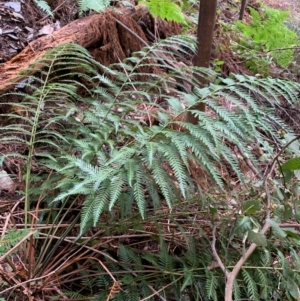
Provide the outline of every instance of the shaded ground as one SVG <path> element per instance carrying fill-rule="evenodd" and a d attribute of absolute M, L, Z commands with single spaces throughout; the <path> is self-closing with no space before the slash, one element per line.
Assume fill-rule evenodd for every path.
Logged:
<path fill-rule="evenodd" d="M 44 35 L 49 34 L 74 20 L 78 17 L 78 13 L 75 1 L 71 0 L 64 1 L 58 0 L 53 2 L 51 6 L 55 9 L 56 7 L 55 18 L 53 20 L 40 10 L 33 1 L 18 1 L 14 2 L 8 1 L 1 1 L 0 6 L 0 64 L 10 59 L 16 55 L 32 41 Z"/>

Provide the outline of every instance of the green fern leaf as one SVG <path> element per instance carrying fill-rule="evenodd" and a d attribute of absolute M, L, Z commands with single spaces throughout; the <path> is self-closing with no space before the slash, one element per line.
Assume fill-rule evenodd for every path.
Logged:
<path fill-rule="evenodd" d="M 234 299 L 237 300 L 241 299 L 241 291 L 240 286 L 237 279 L 235 279 L 234 282 L 233 287 L 233 291 Z"/>
<path fill-rule="evenodd" d="M 144 218 L 146 206 L 146 202 L 144 193 L 143 186 L 142 187 L 143 180 L 142 176 L 143 174 L 140 168 L 138 168 L 136 174 L 136 181 L 133 186 L 133 193 L 138 206 L 139 211 L 142 218 Z"/>
<path fill-rule="evenodd" d="M 179 6 L 175 3 L 170 0 L 149 0 L 145 1 L 140 1 L 139 4 L 141 4 L 146 5 L 153 17 L 159 17 L 168 21 L 173 21 L 181 23 L 186 23 L 185 17 L 184 16 Z"/>
<path fill-rule="evenodd" d="M 218 297 L 216 291 L 216 290 L 218 286 L 218 281 L 217 279 L 211 271 L 207 270 L 205 271 L 206 277 L 206 291 L 208 298 L 210 298 L 215 301 L 218 301 Z"/>
<path fill-rule="evenodd" d="M 160 162 L 156 159 L 153 162 L 152 167 L 152 171 L 153 179 L 154 177 L 156 183 L 160 188 L 163 195 L 169 207 L 171 208 L 173 203 L 176 198 L 173 198 L 174 195 L 170 189 L 173 185 L 172 186 L 170 182 L 169 184 L 166 180 L 168 177 L 166 172 L 161 166 Z"/>
<path fill-rule="evenodd" d="M 122 175 L 120 172 L 120 174 L 116 176 L 111 179 L 110 191 L 110 195 L 109 210 L 111 211 L 116 201 L 118 200 L 121 193 L 123 187 L 125 183 L 123 179 L 122 180 Z"/>
<path fill-rule="evenodd" d="M 266 300 L 267 300 L 268 296 L 268 274 L 263 271 L 263 270 L 258 268 L 255 272 L 256 276 L 257 280 L 258 279 L 257 283 L 259 284 L 261 294 L 260 297 Z"/>
<path fill-rule="evenodd" d="M 4 255 L 7 251 L 11 249 L 12 246 L 14 246 L 20 241 L 27 235 L 29 234 L 30 230 L 10 230 L 4 236 L 0 238 L 0 256 Z"/>
<path fill-rule="evenodd" d="M 53 14 L 49 5 L 46 1 L 42 0 L 34 0 L 34 1 L 40 9 L 46 13 L 47 14 L 52 16 L 53 18 Z"/>
<path fill-rule="evenodd" d="M 186 197 L 185 188 L 185 184 L 187 180 L 186 177 L 186 172 L 185 168 L 180 159 L 180 157 L 174 148 L 169 146 L 165 144 L 158 145 L 158 149 L 167 160 L 166 161 L 170 163 L 172 169 L 179 184 L 180 189 L 183 197 L 185 198 Z"/>
<path fill-rule="evenodd" d="M 255 301 L 259 301 L 259 297 L 257 285 L 254 279 L 246 269 L 242 269 L 242 274 L 246 285 L 247 293 L 247 297 Z"/>
<path fill-rule="evenodd" d="M 109 203 L 110 197 L 110 193 L 109 195 L 110 189 L 109 185 L 110 186 L 108 181 L 106 181 L 99 190 L 97 194 L 92 194 L 88 196 L 84 204 L 83 208 L 81 212 L 81 232 L 82 234 L 85 228 L 92 223 L 95 228 L 97 222 L 98 222 L 100 215 L 107 207 Z"/>
<path fill-rule="evenodd" d="M 91 10 L 95 11 L 96 12 L 100 12 L 104 10 L 110 5 L 110 1 L 108 0 L 76 0 L 78 1 L 79 9 L 79 13 L 81 14 L 86 11 Z"/>

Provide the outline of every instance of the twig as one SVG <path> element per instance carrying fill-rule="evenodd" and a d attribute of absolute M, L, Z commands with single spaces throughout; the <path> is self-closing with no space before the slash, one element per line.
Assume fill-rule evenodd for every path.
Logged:
<path fill-rule="evenodd" d="M 29 279 L 25 281 L 21 282 L 2 291 L 0 291 L 0 294 L 2 294 L 8 291 L 13 290 L 18 287 L 21 286 L 23 287 L 24 284 L 40 280 L 48 277 L 58 272 L 61 268 L 62 267 L 64 267 L 64 264 L 69 261 L 70 258 L 80 251 L 80 248 L 76 253 L 69 257 L 56 269 L 52 271 L 45 275 L 38 277 L 37 277 L 33 279 Z M 26 237 L 27 238 L 28 234 Z M 0 259 L 1 261 L 1 259 L 3 256 Z M 33 234 L 32 232 L 31 234 Z"/>
<path fill-rule="evenodd" d="M 226 280 L 225 295 L 225 301 L 232 301 L 233 285 L 236 278 L 240 270 L 247 260 L 255 250 L 258 244 L 252 243 L 244 255 L 240 259 L 236 264 L 233 269 L 228 275 Z M 300 135 L 298 135 L 284 146 L 277 154 L 272 161 L 269 171 L 265 173 L 263 182 L 267 200 L 267 212 L 265 222 L 263 227 L 260 233 L 265 234 L 269 230 L 270 226 L 266 220 L 270 218 L 271 212 L 270 205 L 271 207 L 271 198 L 269 190 L 267 181 L 269 176 L 273 171 L 277 162 L 279 157 L 289 145 L 300 138 Z M 223 266 L 219 264 L 221 268 Z"/>
<path fill-rule="evenodd" d="M 145 298 L 140 300 L 141 301 L 145 301 L 153 297 L 159 293 L 159 292 L 172 285 L 176 282 L 180 280 L 183 276 L 180 277 L 167 285 L 163 287 L 151 295 L 150 295 Z"/>
<path fill-rule="evenodd" d="M 59 10 L 68 0 L 65 0 L 65 1 L 58 5 L 52 12 L 53 13 Z M 40 23 L 45 20 L 52 15 L 50 14 L 48 14 L 48 15 L 44 17 L 37 22 L 37 24 Z"/>
<path fill-rule="evenodd" d="M 17 207 L 21 201 L 25 199 L 25 197 L 22 198 L 22 199 L 16 202 L 12 209 L 7 216 L 5 220 L 4 227 L 3 225 L 1 237 L 2 239 L 5 235 L 6 230 L 8 225 L 9 220 L 12 214 Z"/>
<path fill-rule="evenodd" d="M 227 278 L 225 290 L 225 301 L 232 301 L 232 297 L 233 287 L 234 281 L 240 270 L 252 253 L 253 253 L 257 246 L 257 244 L 253 243 L 252 243 L 244 255 L 240 259 L 234 267 L 232 271 L 229 273 Z M 267 200 L 267 214 L 266 219 L 270 218 L 270 208 L 271 200 L 267 182 L 265 180 L 265 188 Z M 270 226 L 266 220 L 265 223 L 261 231 L 260 232 L 261 234 L 265 234 L 268 230 Z"/>
<path fill-rule="evenodd" d="M 247 157 L 243 152 L 239 146 L 238 145 L 238 150 L 241 155 L 243 159 L 247 165 L 255 175 L 261 178 L 261 175 L 250 160 Z"/>
<path fill-rule="evenodd" d="M 144 46 L 149 47 L 149 44 L 145 41 L 138 35 L 127 26 L 116 18 L 114 17 L 113 16 L 114 21 L 124 28 L 125 29 L 131 34 L 139 40 Z"/>
<path fill-rule="evenodd" d="M 216 250 L 215 243 L 216 245 L 216 231 L 217 225 L 215 225 L 213 226 L 212 239 L 212 245 L 211 243 L 212 250 L 214 257 L 222 271 L 224 272 L 224 274 L 226 277 L 227 278 L 229 273 L 228 272 L 224 264 L 220 258 Z"/>

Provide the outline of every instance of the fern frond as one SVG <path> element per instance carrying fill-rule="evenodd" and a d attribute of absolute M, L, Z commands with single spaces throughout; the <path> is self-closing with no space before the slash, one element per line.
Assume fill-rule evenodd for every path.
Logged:
<path fill-rule="evenodd" d="M 244 281 L 246 285 L 247 295 L 247 297 L 255 301 L 259 301 L 259 297 L 257 285 L 255 281 L 255 280 L 246 269 L 242 269 L 242 273 Z"/>
<path fill-rule="evenodd" d="M 0 252 L 1 256 L 3 255 L 10 249 L 14 246 L 20 241 L 27 235 L 29 234 L 30 230 L 24 229 L 26 230 L 11 230 L 6 233 L 0 240 Z"/>
<path fill-rule="evenodd" d="M 160 246 L 160 251 L 158 263 L 159 266 L 162 271 L 172 271 L 174 270 L 175 262 L 175 258 L 168 252 L 167 247 L 165 243 L 161 237 Z"/>
<path fill-rule="evenodd" d="M 135 182 L 133 186 L 133 194 L 135 198 L 136 203 L 137 203 L 140 214 L 143 219 L 145 215 L 146 203 L 145 195 L 144 190 L 142 184 L 144 180 L 143 174 L 144 176 L 144 174 L 139 166 L 136 171 L 135 178 Z"/>
<path fill-rule="evenodd" d="M 100 215 L 108 206 L 110 197 L 109 192 L 109 185 L 110 185 L 108 181 L 104 181 L 102 188 L 95 194 L 92 194 L 88 196 L 85 202 L 81 212 L 81 232 L 82 234 L 86 228 L 87 230 L 87 226 L 91 225 L 95 226 L 98 221 Z"/>
<path fill-rule="evenodd" d="M 262 265 L 265 267 L 270 265 L 271 260 L 271 256 L 270 252 L 266 249 L 264 249 L 262 253 L 261 251 L 261 257 L 260 255 Z"/>
<path fill-rule="evenodd" d="M 49 5 L 46 1 L 42 0 L 34 0 L 34 1 L 40 9 L 46 13 L 47 14 L 52 16 L 53 18 L 53 14 Z"/>
<path fill-rule="evenodd" d="M 116 202 L 119 198 L 121 194 L 123 188 L 125 184 L 125 181 L 123 176 L 121 173 L 111 179 L 110 192 L 110 197 L 109 210 L 111 211 Z"/>
<path fill-rule="evenodd" d="M 234 299 L 237 300 L 241 299 L 241 291 L 240 286 L 237 279 L 235 279 L 233 286 L 233 291 Z"/>
<path fill-rule="evenodd" d="M 123 262 L 128 264 L 133 263 L 134 263 L 136 269 L 140 268 L 141 266 L 141 261 L 139 256 L 130 249 L 125 247 L 124 245 L 120 244 L 119 247 L 119 259 Z M 130 268 L 127 269 L 130 270 Z"/>
<path fill-rule="evenodd" d="M 79 9 L 80 14 L 81 14 L 86 11 L 91 10 L 92 10 L 96 12 L 100 12 L 102 11 L 110 5 L 110 1 L 108 0 L 76 0 L 78 1 Z"/>
<path fill-rule="evenodd" d="M 173 185 L 165 169 L 161 166 L 161 162 L 157 159 L 154 159 L 152 165 L 152 175 L 156 183 L 160 189 L 169 207 L 171 208 L 174 201 L 175 200 L 177 199 L 175 194 L 177 190 L 173 191 L 171 190 L 171 186 L 173 189 Z M 167 181 L 165 180 L 168 179 Z"/>
<path fill-rule="evenodd" d="M 159 0 L 147 0 L 145 1 L 140 1 L 140 4 L 147 6 L 150 12 L 153 16 L 154 18 L 159 17 L 168 21 L 174 21 L 182 23 L 186 23 L 184 16 L 179 6 L 175 3 L 170 0 L 163 0 L 165 1 Z"/>
<path fill-rule="evenodd" d="M 11 123 L 0 128 L 0 143 L 10 143 L 14 141 L 32 151 L 30 157 L 36 159 L 43 167 L 51 171 L 52 176 L 49 180 L 42 174 L 37 177 L 27 177 L 31 181 L 27 195 L 35 196 L 40 187 L 50 190 L 46 205 L 64 206 L 70 201 L 80 199 L 81 221 L 81 234 L 94 225 L 106 231 L 111 225 L 101 224 L 101 213 L 116 209 L 122 222 L 116 222 L 116 232 L 128 227 L 126 219 L 129 215 L 133 223 L 138 224 L 136 216 L 132 218 L 131 211 L 147 219 L 147 214 L 167 205 L 171 208 L 178 202 L 191 202 L 197 199 L 197 209 L 210 199 L 202 190 L 190 169 L 192 164 L 199 166 L 203 172 L 218 189 L 224 188 L 220 162 L 226 162 L 241 182 L 244 178 L 238 159 L 232 151 L 232 146 L 237 146 L 255 166 L 258 160 L 249 150 L 249 146 L 268 142 L 264 136 L 272 137 L 280 147 L 282 142 L 275 129 L 286 125 L 273 114 L 278 100 L 283 101 L 281 95 L 292 105 L 297 104 L 300 84 L 273 79 L 262 79 L 241 75 L 232 75 L 224 80 L 211 70 L 195 68 L 177 68 L 177 60 L 182 60 L 196 48 L 195 39 L 184 36 L 170 38 L 145 48 L 121 63 L 106 67 L 94 61 L 86 51 L 77 45 L 64 45 L 47 54 L 38 61 L 43 70 L 40 78 L 31 77 L 35 82 L 31 84 L 33 94 L 22 98 L 20 117 L 17 113 L 7 115 L 12 121 L 16 116 L 18 124 Z M 206 276 L 205 288 L 198 286 L 197 296 L 204 296 L 204 300 L 217 300 L 217 291 L 222 286 L 219 276 L 213 271 L 203 272 L 211 258 L 208 243 L 203 238 L 201 256 L 191 247 L 187 254 L 179 259 L 161 243 L 158 255 L 143 254 L 142 259 L 155 267 L 143 280 L 153 277 L 155 285 L 162 287 L 173 277 L 177 277 L 174 271 L 185 269 L 185 277 L 172 287 L 177 296 L 182 297 L 181 287 L 188 287 L 189 279 L 197 279 Z M 262 275 L 245 269 L 243 277 L 249 297 L 258 300 L 258 285 L 254 279 L 263 280 Z M 137 276 L 131 274 L 122 280 L 127 281 L 126 288 L 113 299 L 128 300 L 127 290 L 132 288 L 132 297 L 141 299 Z M 197 125 L 186 123 L 183 116 L 196 105 L 203 102 L 207 105 L 208 113 L 193 111 L 200 118 Z M 121 256 L 131 263 L 127 267 L 117 266 L 122 270 L 139 271 L 138 252 L 128 252 Z M 103 277 L 106 271 L 98 270 L 100 275 L 96 282 L 101 293 L 99 299 L 107 299 L 107 288 L 112 282 Z M 193 72 L 209 79 L 211 84 L 203 88 L 197 87 L 198 83 L 192 76 Z M 189 231 L 184 231 L 184 225 L 174 222 L 176 229 L 183 233 L 183 245 L 189 245 Z M 196 87 L 191 91 L 178 92 L 178 86 L 184 88 L 185 84 Z M 192 224 L 196 232 L 205 233 L 196 219 Z M 78 80 L 82 66 L 86 85 Z M 154 72 L 154 66 L 160 67 L 164 74 Z M 262 258 L 263 264 L 268 265 L 271 258 Z M 156 277 L 157 270 L 166 278 Z M 116 273 L 115 277 L 123 277 L 124 273 Z M 133 229 L 144 230 L 140 224 Z M 78 95 L 78 89 L 85 91 L 82 95 Z M 118 71 L 126 69 L 128 73 L 124 74 Z M 44 155 L 49 148 L 51 156 Z M 243 294 L 236 289 L 235 296 Z M 286 133 L 293 133 L 286 127 Z M 74 62 L 78 62 L 78 71 Z M 27 198 L 34 201 L 39 198 Z M 32 64 L 31 71 L 36 69 Z M 46 221 L 44 216 L 38 217 Z"/>
<path fill-rule="evenodd" d="M 207 270 L 206 271 L 206 293 L 208 297 L 209 298 L 215 301 L 218 301 L 218 297 L 216 291 L 216 290 L 218 286 L 218 281 L 214 274 L 211 271 Z"/>
<path fill-rule="evenodd" d="M 269 281 L 267 277 L 268 275 L 266 272 L 259 268 L 255 270 L 255 274 L 257 281 L 257 282 L 259 285 L 260 290 L 261 294 L 260 293 L 260 298 L 264 297 L 265 299 L 268 298 L 269 285 Z"/>

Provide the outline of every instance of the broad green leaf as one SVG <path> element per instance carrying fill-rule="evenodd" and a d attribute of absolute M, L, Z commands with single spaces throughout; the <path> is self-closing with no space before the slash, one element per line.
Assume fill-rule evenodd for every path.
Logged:
<path fill-rule="evenodd" d="M 279 187 L 277 187 L 276 192 L 277 196 L 280 201 L 283 201 L 284 199 L 284 195 L 282 189 Z"/>
<path fill-rule="evenodd" d="M 268 224 L 272 227 L 274 235 L 279 238 L 283 238 L 287 236 L 286 232 L 281 229 L 278 223 L 271 219 L 267 219 Z"/>
<path fill-rule="evenodd" d="M 281 166 L 281 170 L 285 171 L 288 170 L 292 171 L 297 170 L 299 170 L 300 168 L 300 157 L 295 157 L 297 158 L 293 158 L 287 161 L 283 164 Z"/>
<path fill-rule="evenodd" d="M 264 234 L 260 233 L 257 233 L 251 230 L 248 233 L 248 240 L 258 245 L 258 246 L 262 246 L 266 247 L 267 245 L 267 240 Z"/>
<path fill-rule="evenodd" d="M 252 214 L 258 212 L 261 208 L 261 204 L 259 200 L 250 200 L 246 201 L 243 205 L 243 212 L 246 214 Z"/>
<path fill-rule="evenodd" d="M 298 154 L 299 153 L 300 145 L 299 141 L 297 140 L 294 141 L 287 147 L 296 154 Z M 287 143 L 294 139 L 295 139 L 295 135 L 292 133 L 287 133 L 284 135 L 284 139 L 285 139 Z"/>
<path fill-rule="evenodd" d="M 298 286 L 292 279 L 288 279 L 287 284 L 287 288 L 289 292 L 289 293 L 295 300 L 299 300 L 299 290 Z"/>
<path fill-rule="evenodd" d="M 295 229 L 289 228 L 285 229 L 284 230 L 288 238 L 297 239 L 295 240 L 300 240 L 300 238 L 299 234 L 296 233 Z"/>
<path fill-rule="evenodd" d="M 260 225 L 256 218 L 250 217 L 250 219 L 252 223 L 252 231 L 256 232 L 257 233 L 258 233 L 260 229 Z"/>
<path fill-rule="evenodd" d="M 292 207 L 290 204 L 285 204 L 284 206 L 284 210 L 282 218 L 285 220 L 287 220 L 291 217 L 293 212 Z"/>
<path fill-rule="evenodd" d="M 242 217 L 244 218 L 238 218 L 234 231 L 235 234 L 239 236 L 243 236 L 246 232 L 252 229 L 252 223 L 249 217 L 247 216 Z"/>
<path fill-rule="evenodd" d="M 286 183 L 289 184 L 290 184 L 294 175 L 294 172 L 296 172 L 296 171 L 292 172 L 291 170 L 287 169 L 288 170 L 284 170 L 283 172 L 285 180 Z"/>
<path fill-rule="evenodd" d="M 298 210 L 296 210 L 295 215 L 294 215 L 297 222 L 299 223 L 300 221 L 300 211 Z"/>
<path fill-rule="evenodd" d="M 210 214 L 214 215 L 214 214 L 218 213 L 218 210 L 214 207 L 211 205 L 209 207 Z"/>

